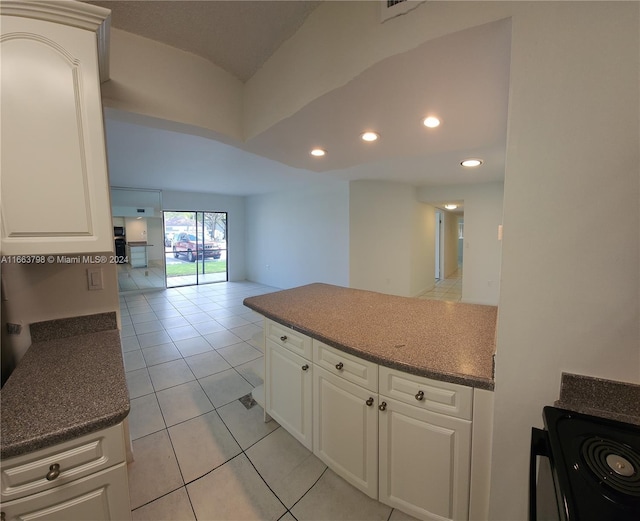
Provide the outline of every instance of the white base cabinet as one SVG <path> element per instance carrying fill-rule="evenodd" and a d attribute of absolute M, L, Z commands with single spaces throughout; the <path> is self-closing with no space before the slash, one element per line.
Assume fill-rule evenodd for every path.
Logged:
<path fill-rule="evenodd" d="M 89 520 L 114 521 L 131 520 L 125 449 L 126 445 L 124 427 L 122 423 L 112 427 L 56 445 L 1 461 L 1 509 L 3 521 L 33 520 L 60 521 L 85 521 Z"/>
<path fill-rule="evenodd" d="M 265 383 L 269 382 L 265 387 L 265 400 L 266 412 L 308 449 L 312 451 L 312 369 L 309 361 L 268 339 L 265 346 Z"/>
<path fill-rule="evenodd" d="M 2 519 L 6 521 L 30 520 L 47 521 L 117 521 L 131 519 L 130 507 L 128 499 L 128 487 L 126 462 L 119 465 L 59 487 L 34 495 L 2 504 Z"/>
<path fill-rule="evenodd" d="M 379 471 L 380 475 L 379 500 L 384 503 L 424 520 L 467 520 L 469 507 L 469 477 L 471 445 L 471 421 L 449 417 L 381 396 L 381 409 L 379 417 Z"/>
<path fill-rule="evenodd" d="M 317 366 L 314 369 L 313 411 L 314 445 L 314 453 L 331 468 L 334 472 L 372 498 L 377 499 L 378 495 L 378 423 L 377 394 L 352 383 Z"/>
<path fill-rule="evenodd" d="M 474 409 L 490 418 L 493 404 L 491 391 L 479 391 L 469 387 L 430 379 L 381 366 L 334 348 L 266 318 L 265 323 L 265 411 L 341 477 L 369 496 L 424 521 L 469 521 L 471 511 L 475 519 L 485 519 L 488 513 L 483 484 L 489 480 L 489 458 L 480 454 L 490 454 L 491 421 L 484 418 L 474 419 Z"/>

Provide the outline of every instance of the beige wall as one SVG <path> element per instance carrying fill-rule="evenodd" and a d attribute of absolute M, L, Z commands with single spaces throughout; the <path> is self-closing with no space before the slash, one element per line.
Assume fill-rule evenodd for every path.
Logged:
<path fill-rule="evenodd" d="M 416 188 L 406 184 L 384 181 L 356 181 L 349 184 L 349 287 L 403 296 L 414 296 L 433 286 L 434 254 L 429 242 L 433 242 L 434 227 L 429 228 L 428 205 L 418 202 Z M 425 272 L 419 272 L 422 265 Z"/>
<path fill-rule="evenodd" d="M 28 325 L 35 322 L 113 311 L 117 312 L 119 318 L 119 303 L 116 265 L 111 263 L 98 265 L 86 263 L 72 264 L 51 263 L 49 264 L 3 264 L 2 269 L 3 293 L 5 300 L 3 304 L 3 319 L 10 323 L 23 325 L 23 334 L 3 337 L 3 352 L 5 341 L 9 343 L 17 362 L 31 344 Z M 100 266 L 103 271 L 103 290 L 88 290 L 87 269 Z M 86 254 L 113 256 L 113 251 L 101 254 Z M 69 255 L 70 259 L 78 255 Z M 60 255 L 55 257 L 68 257 Z"/>
<path fill-rule="evenodd" d="M 110 80 L 102 85 L 102 97 L 104 106 L 195 126 L 237 139 L 242 139 L 241 119 L 242 115 L 242 83 L 234 77 L 208 61 L 189 53 L 117 29 L 111 28 Z"/>
<path fill-rule="evenodd" d="M 490 519 L 526 519 L 528 449 L 531 426 L 542 427 L 541 408 L 557 400 L 562 371 L 640 383 L 639 293 L 639 147 L 639 4 L 635 2 L 560 2 L 540 3 L 524 3 L 514 8 L 508 147 L 506 161 L 502 271 L 496 366 L 495 416 Z"/>
<path fill-rule="evenodd" d="M 127 242 L 146 242 L 148 237 L 147 219 L 143 218 L 125 217 L 124 219 L 125 223 L 125 227 L 126 239 Z"/>

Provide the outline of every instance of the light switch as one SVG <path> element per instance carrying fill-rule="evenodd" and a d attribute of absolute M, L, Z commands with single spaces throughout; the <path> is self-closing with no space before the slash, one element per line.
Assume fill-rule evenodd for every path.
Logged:
<path fill-rule="evenodd" d="M 103 288 L 102 272 L 102 268 L 87 268 L 88 286 L 88 290 L 102 290 Z"/>

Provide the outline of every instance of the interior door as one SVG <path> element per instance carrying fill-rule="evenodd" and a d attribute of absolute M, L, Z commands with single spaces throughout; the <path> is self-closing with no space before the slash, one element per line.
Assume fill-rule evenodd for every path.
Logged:
<path fill-rule="evenodd" d="M 435 221 L 435 277 L 436 281 L 441 279 L 441 253 L 442 231 L 442 212 L 436 210 Z"/>

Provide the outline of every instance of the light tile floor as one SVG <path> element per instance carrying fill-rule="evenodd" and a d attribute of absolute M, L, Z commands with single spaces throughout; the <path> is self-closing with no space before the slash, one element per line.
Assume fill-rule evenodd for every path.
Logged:
<path fill-rule="evenodd" d="M 120 292 L 139 292 L 139 290 L 156 289 L 165 289 L 165 269 L 162 261 L 150 261 L 149 266 L 140 268 L 132 268 L 130 264 L 118 264 L 118 283 Z M 215 273 L 210 273 L 195 275 L 196 264 L 193 264 L 193 275 L 177 276 L 170 277 L 166 279 L 166 287 L 178 287 L 191 285 L 199 283 L 202 284 L 224 282 L 227 278 L 227 272 Z M 173 261 L 172 256 L 168 256 L 168 263 Z"/>
<path fill-rule="evenodd" d="M 123 356 L 131 401 L 129 420 L 135 461 L 128 468 L 133 520 L 230 520 L 243 519 L 266 520 L 356 520 L 405 521 L 413 518 L 369 498 L 341 479 L 274 421 L 264 422 L 263 410 L 257 404 L 247 409 L 240 400 L 262 382 L 263 356 L 258 339 L 262 330 L 262 318 L 241 304 L 245 297 L 270 292 L 278 289 L 248 282 L 227 282 L 218 284 L 178 288 L 121 295 Z"/>
<path fill-rule="evenodd" d="M 417 296 L 421 299 L 440 300 L 454 302 L 461 302 L 463 273 L 462 267 L 460 266 L 457 271 L 445 279 L 437 280 L 434 288 Z"/>
<path fill-rule="evenodd" d="M 118 264 L 118 283 L 120 292 L 127 291 L 158 288 L 164 288 L 165 284 L 165 279 L 164 268 L 161 262 L 156 263 L 150 262 L 149 266 L 144 268 L 132 268 L 130 264 Z"/>

